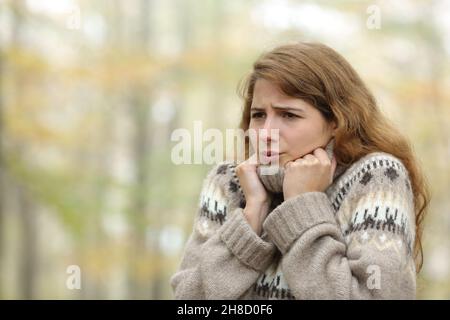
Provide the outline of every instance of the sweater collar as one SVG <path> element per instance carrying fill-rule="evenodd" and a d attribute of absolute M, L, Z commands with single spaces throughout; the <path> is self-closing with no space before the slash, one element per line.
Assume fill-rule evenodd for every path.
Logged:
<path fill-rule="evenodd" d="M 339 177 L 347 170 L 349 166 L 347 165 L 340 164 L 338 163 L 335 170 L 333 177 L 333 182 Z"/>
<path fill-rule="evenodd" d="M 258 175 L 260 180 L 268 191 L 272 193 L 282 193 L 283 187 L 284 174 L 284 170 L 282 167 L 278 167 L 275 173 L 268 175 L 262 174 L 260 168 L 258 168 Z M 337 178 L 338 178 L 345 172 L 348 167 L 338 163 L 335 170 L 333 177 L 333 184 Z"/>

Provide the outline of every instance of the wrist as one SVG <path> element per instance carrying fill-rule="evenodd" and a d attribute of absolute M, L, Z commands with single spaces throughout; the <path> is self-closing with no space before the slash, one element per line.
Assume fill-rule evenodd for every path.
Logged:
<path fill-rule="evenodd" d="M 253 204 L 247 203 L 243 211 L 244 216 L 250 226 L 257 235 L 260 236 L 262 231 L 262 225 L 268 213 L 269 209 L 269 204 L 265 203 L 255 203 Z"/>
<path fill-rule="evenodd" d="M 246 207 L 258 210 L 259 212 L 259 210 L 268 208 L 270 204 L 270 200 L 268 199 L 263 200 L 249 199 L 250 200 L 246 201 Z"/>

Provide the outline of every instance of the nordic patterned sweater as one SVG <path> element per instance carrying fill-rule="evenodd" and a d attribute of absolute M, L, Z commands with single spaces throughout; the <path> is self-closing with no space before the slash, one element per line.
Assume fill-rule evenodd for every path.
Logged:
<path fill-rule="evenodd" d="M 235 172 L 236 163 L 223 162 L 212 169 L 204 181 L 192 234 L 188 239 L 180 266 L 170 281 L 176 299 L 414 299 L 416 292 L 416 272 L 412 253 L 415 235 L 414 202 L 408 172 L 400 160 L 387 153 L 377 152 L 367 155 L 346 168 L 338 165 L 331 185 L 323 192 L 311 192 L 283 201 L 282 194 L 272 194 L 272 203 L 269 215 L 264 222 L 261 237 L 254 233 L 243 214 L 245 199 Z"/>

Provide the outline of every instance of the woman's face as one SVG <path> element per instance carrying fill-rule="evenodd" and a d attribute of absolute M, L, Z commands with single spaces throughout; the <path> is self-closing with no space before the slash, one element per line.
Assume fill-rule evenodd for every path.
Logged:
<path fill-rule="evenodd" d="M 311 105 L 303 100 L 287 96 L 275 85 L 264 79 L 258 79 L 255 84 L 250 119 L 249 129 L 255 129 L 259 145 L 266 143 L 265 149 L 259 150 L 257 141 L 249 139 L 253 149 L 257 152 L 259 161 L 263 159 L 265 163 L 273 162 L 278 155 L 275 151 L 279 151 L 279 163 L 282 167 L 287 161 L 298 159 L 320 147 L 324 148 L 327 144 L 334 134 L 335 124 L 327 122 L 320 112 Z M 279 135 L 271 135 L 271 129 L 279 129 Z"/>

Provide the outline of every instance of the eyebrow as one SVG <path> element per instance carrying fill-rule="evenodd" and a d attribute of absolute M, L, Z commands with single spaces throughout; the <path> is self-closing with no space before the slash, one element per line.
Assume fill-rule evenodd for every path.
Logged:
<path fill-rule="evenodd" d="M 305 113 L 305 110 L 304 110 L 300 108 L 296 108 L 288 106 L 281 105 L 277 105 L 271 104 L 271 106 L 275 109 L 288 110 L 301 112 Z M 251 110 L 259 111 L 263 111 L 266 109 L 262 108 L 256 107 L 251 107 Z"/>

